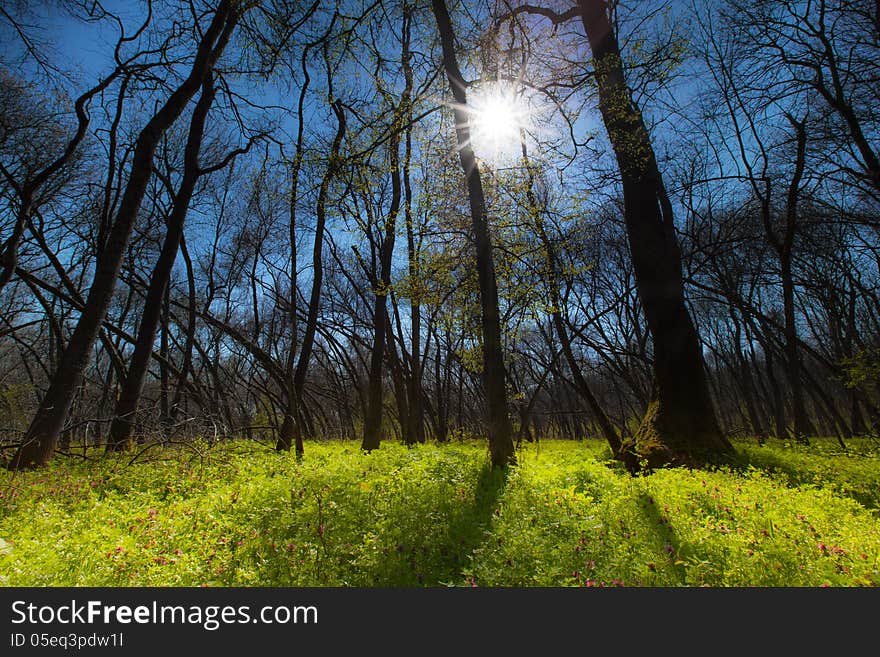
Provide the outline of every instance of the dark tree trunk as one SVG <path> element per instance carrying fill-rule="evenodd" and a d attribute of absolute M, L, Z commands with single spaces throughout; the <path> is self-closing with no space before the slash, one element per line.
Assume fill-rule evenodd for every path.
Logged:
<path fill-rule="evenodd" d="M 199 166 L 199 154 L 208 113 L 214 99 L 213 77 L 209 71 L 202 84 L 202 94 L 193 113 L 186 146 L 183 176 L 167 221 L 167 230 L 158 259 L 152 272 L 134 350 L 126 379 L 118 398 L 113 420 L 107 442 L 107 451 L 123 451 L 131 447 L 137 411 L 147 373 L 162 310 L 163 300 L 167 291 L 173 266 L 179 249 L 189 205 L 200 175 Z"/>
<path fill-rule="evenodd" d="M 298 208 L 300 176 L 304 155 L 305 102 L 311 79 L 308 66 L 308 55 L 310 48 L 306 46 L 301 53 L 300 62 L 303 78 L 297 106 L 298 110 L 297 135 L 294 157 L 291 168 L 291 193 L 289 205 L 288 242 L 290 253 L 290 288 L 288 302 L 288 311 L 290 334 L 290 341 L 284 371 L 285 410 L 276 445 L 277 450 L 289 450 L 291 445 L 295 445 L 297 454 L 301 457 L 304 451 L 299 414 L 299 400 L 296 393 L 295 373 L 298 333 L 297 300 L 298 280 L 297 215 Z"/>
<path fill-rule="evenodd" d="M 501 325 L 496 278 L 484 192 L 475 154 L 470 144 L 470 118 L 467 112 L 466 84 L 459 68 L 454 46 L 454 31 L 445 0 L 432 0 L 432 9 L 437 22 L 443 53 L 443 64 L 456 104 L 454 111 L 460 162 L 466 179 L 475 245 L 480 294 L 483 344 L 483 379 L 488 409 L 488 427 L 491 462 L 494 467 L 503 467 L 515 461 L 511 422 L 508 415 L 505 368 L 502 349 Z"/>
<path fill-rule="evenodd" d="M 421 285 L 418 256 L 416 246 L 412 207 L 413 201 L 410 173 L 412 146 L 412 129 L 407 127 L 405 137 L 404 159 L 403 163 L 404 211 L 407 237 L 408 257 L 408 267 L 411 283 L 416 286 L 410 300 L 411 336 L 410 363 L 410 377 L 408 383 L 409 407 L 408 432 L 412 440 L 418 443 L 425 443 L 425 430 L 424 405 L 422 387 L 422 375 L 423 363 L 421 351 L 421 307 L 419 298 Z M 408 125 L 412 119 L 412 107 L 410 103 L 406 118 Z M 404 68 L 406 76 L 411 77 L 412 73 L 407 62 Z M 411 86 L 409 79 L 407 84 Z"/>
<path fill-rule="evenodd" d="M 373 318 L 373 342 L 371 350 L 368 384 L 368 399 L 362 444 L 362 449 L 370 451 L 379 447 L 381 435 L 383 396 L 383 363 L 386 344 L 386 330 L 390 324 L 387 309 L 387 299 L 390 288 L 391 269 L 396 231 L 396 219 L 400 208 L 402 195 L 401 177 L 399 167 L 399 139 L 394 132 L 389 145 L 389 163 L 392 181 L 392 196 L 388 213 L 385 220 L 384 233 L 380 248 L 380 266 L 379 279 L 374 281 L 375 291 Z M 401 417 L 402 430 L 406 419 Z"/>
<path fill-rule="evenodd" d="M 616 157 L 623 184 L 625 220 L 637 287 L 653 342 L 655 393 L 635 438 L 634 451 L 650 466 L 697 462 L 732 453 L 733 447 L 720 431 L 710 396 L 698 334 L 686 307 L 681 272 L 681 257 L 674 230 L 672 210 L 664 189 L 646 126 L 626 84 L 618 42 L 603 0 L 578 0 L 581 16 L 594 59 L 600 111 Z"/>
<path fill-rule="evenodd" d="M 773 237 L 769 224 L 767 226 L 770 238 L 776 247 L 780 258 L 782 287 L 783 291 L 786 373 L 792 397 L 792 406 L 794 439 L 798 442 L 808 444 L 808 435 L 815 433 L 808 419 L 805 405 L 795 313 L 794 286 L 792 267 L 793 248 L 797 225 L 797 206 L 800 184 L 804 172 L 805 164 L 806 135 L 804 123 L 790 120 L 796 130 L 797 152 L 794 175 L 789 187 L 785 220 L 785 232 L 781 242 Z"/>
<path fill-rule="evenodd" d="M 26 433 L 22 444 L 7 466 L 14 470 L 45 466 L 53 454 L 89 360 L 93 346 L 109 307 L 134 224 L 151 176 L 153 156 L 158 143 L 166 131 L 179 117 L 222 52 L 239 18 L 234 0 L 221 0 L 212 20 L 199 45 L 192 68 L 188 76 L 147 124 L 137 139 L 128 180 L 114 223 L 108 235 L 104 258 L 95 273 L 85 307 L 37 412 Z"/>
<path fill-rule="evenodd" d="M 302 405 L 302 394 L 316 335 L 323 280 L 323 246 L 326 221 L 326 206 L 330 185 L 340 165 L 339 153 L 346 130 L 346 119 L 344 109 L 341 102 L 337 100 L 331 106 L 339 124 L 329 153 L 329 162 L 320 186 L 316 207 L 316 221 L 312 255 L 313 269 L 312 285 L 303 339 L 293 378 L 293 396 L 288 401 L 288 411 L 285 415 L 283 426 L 288 425 L 289 431 L 282 430 L 276 444 L 276 451 L 289 451 L 293 443 L 297 454 L 302 455 L 304 450 L 301 419 L 310 425 Z"/>

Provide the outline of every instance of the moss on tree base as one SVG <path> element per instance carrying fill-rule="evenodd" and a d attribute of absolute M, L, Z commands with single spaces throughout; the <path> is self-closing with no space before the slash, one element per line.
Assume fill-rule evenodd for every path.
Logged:
<path fill-rule="evenodd" d="M 714 418 L 707 422 L 702 417 L 695 422 L 693 416 L 679 417 L 663 412 L 660 400 L 655 400 L 650 403 L 634 437 L 628 444 L 624 445 L 622 452 L 637 464 L 636 469 L 642 471 L 663 467 L 701 467 L 707 465 L 728 462 L 735 452 L 731 444 L 714 425 Z M 621 458 L 629 469 L 633 470 L 627 458 Z"/>

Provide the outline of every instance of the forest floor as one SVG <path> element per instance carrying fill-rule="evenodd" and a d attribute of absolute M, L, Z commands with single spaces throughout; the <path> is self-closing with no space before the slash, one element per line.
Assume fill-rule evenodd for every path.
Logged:
<path fill-rule="evenodd" d="M 0 474 L 0 586 L 611 586 L 877 586 L 880 579 L 880 449 L 868 439 L 850 441 L 847 453 L 828 440 L 809 447 L 737 442 L 741 465 L 709 471 L 673 469 L 632 478 L 609 460 L 607 447 L 595 441 L 547 441 L 526 445 L 518 454 L 518 464 L 505 473 L 488 468 L 485 444 L 472 442 L 406 448 L 389 442 L 367 455 L 354 442 L 308 442 L 303 462 L 257 443 L 231 442 L 209 447 L 159 448 L 108 458 L 57 457 L 47 470 Z"/>

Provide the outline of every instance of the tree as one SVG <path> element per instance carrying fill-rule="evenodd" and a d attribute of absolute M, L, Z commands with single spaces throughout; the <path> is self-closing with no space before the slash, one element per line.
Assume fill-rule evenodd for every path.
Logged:
<path fill-rule="evenodd" d="M 515 460 L 511 424 L 508 414 L 505 367 L 502 349 L 499 305 L 487 209 L 480 173 L 470 141 L 470 135 L 466 85 L 457 61 L 454 44 L 454 30 L 445 0 L 432 0 L 432 9 L 438 26 L 443 56 L 443 67 L 455 101 L 454 112 L 460 164 L 465 176 L 469 201 L 479 283 L 483 347 L 483 377 L 488 407 L 489 448 L 493 467 L 504 467 Z"/>
<path fill-rule="evenodd" d="M 157 144 L 167 129 L 175 122 L 223 52 L 240 17 L 239 8 L 234 0 L 221 0 L 200 42 L 189 74 L 169 97 L 140 133 L 133 157 L 127 185 L 107 241 L 107 254 L 96 271 L 84 309 L 46 393 L 21 445 L 8 465 L 9 469 L 25 469 L 46 465 L 54 450 L 68 415 L 73 398 L 87 364 L 89 355 L 109 306 L 135 219 L 145 194 L 152 170 L 152 160 Z"/>
<path fill-rule="evenodd" d="M 699 337 L 686 306 L 681 268 L 681 255 L 675 232 L 673 209 L 666 192 L 648 131 L 641 113 L 626 82 L 620 48 L 609 14 L 610 8 L 604 0 L 580 0 L 575 7 L 563 14 L 523 4 L 511 13 L 538 13 L 558 24 L 579 17 L 592 53 L 600 113 L 615 155 L 623 188 L 625 221 L 638 290 L 653 341 L 654 389 L 651 402 L 630 448 L 650 466 L 698 462 L 731 453 L 733 448 L 718 426 L 707 382 Z"/>

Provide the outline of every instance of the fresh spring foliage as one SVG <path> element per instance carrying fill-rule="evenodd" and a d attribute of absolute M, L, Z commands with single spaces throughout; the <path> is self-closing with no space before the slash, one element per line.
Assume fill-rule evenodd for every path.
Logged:
<path fill-rule="evenodd" d="M 871 586 L 880 584 L 879 458 L 867 443 L 852 457 L 815 448 L 739 445 L 741 466 L 711 471 L 666 470 L 632 478 L 608 461 L 607 448 L 594 442 L 546 441 L 522 448 L 518 464 L 506 473 L 488 468 L 484 446 L 476 443 L 411 448 L 390 444 L 366 455 L 353 442 L 314 443 L 304 461 L 247 443 L 228 443 L 217 447 L 163 452 L 161 461 L 147 462 L 153 451 L 129 466 L 131 455 L 95 460 L 57 460 L 47 470 L 0 474 L 0 584 L 8 586 L 82 585 L 397 586 L 746 586 Z"/>

